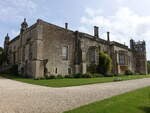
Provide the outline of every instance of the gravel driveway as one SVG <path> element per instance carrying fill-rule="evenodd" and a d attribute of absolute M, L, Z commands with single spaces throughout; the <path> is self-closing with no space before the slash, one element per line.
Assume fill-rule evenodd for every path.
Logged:
<path fill-rule="evenodd" d="M 52 88 L 33 85 L 19 82 L 7 79 L 1 78 L 0 79 L 0 113 L 60 113 L 64 111 L 72 109 L 95 101 L 102 100 L 106 98 L 126 92 L 147 86 L 150 86 L 150 78 L 143 79 L 133 80 L 118 82 L 109 83 L 105 83 L 90 85 L 72 87 L 60 88 Z"/>

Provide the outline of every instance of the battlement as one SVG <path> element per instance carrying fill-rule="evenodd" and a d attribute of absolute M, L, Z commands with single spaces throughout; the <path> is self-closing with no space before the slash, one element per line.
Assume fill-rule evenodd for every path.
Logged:
<path fill-rule="evenodd" d="M 146 52 L 146 46 L 145 41 L 141 41 L 135 42 L 132 38 L 130 41 L 130 47 L 133 51 L 140 52 Z"/>

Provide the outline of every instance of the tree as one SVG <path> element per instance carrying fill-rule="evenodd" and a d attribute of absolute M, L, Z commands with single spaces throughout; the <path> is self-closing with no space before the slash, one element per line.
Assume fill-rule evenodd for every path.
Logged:
<path fill-rule="evenodd" d="M 0 46 L 0 56 L 2 54 L 3 50 L 2 46 L 1 48 Z"/>
<path fill-rule="evenodd" d="M 4 48 L 0 47 L 0 66 L 2 64 L 3 58 L 3 49 Z"/>
<path fill-rule="evenodd" d="M 112 61 L 109 55 L 105 53 L 101 52 L 100 51 L 99 58 L 99 64 L 97 68 L 99 73 L 104 74 L 106 77 L 110 71 L 111 73 L 112 65 Z"/>
<path fill-rule="evenodd" d="M 150 74 L 150 61 L 147 61 L 147 64 L 148 74 Z"/>

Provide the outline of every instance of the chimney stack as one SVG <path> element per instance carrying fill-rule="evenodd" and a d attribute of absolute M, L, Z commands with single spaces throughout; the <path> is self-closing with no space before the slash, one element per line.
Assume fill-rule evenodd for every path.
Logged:
<path fill-rule="evenodd" d="M 99 36 L 99 27 L 95 26 L 94 27 L 94 35 L 97 39 Z"/>
<path fill-rule="evenodd" d="M 110 41 L 110 32 L 107 32 L 107 41 Z"/>
<path fill-rule="evenodd" d="M 65 23 L 65 29 L 68 29 L 68 23 Z"/>

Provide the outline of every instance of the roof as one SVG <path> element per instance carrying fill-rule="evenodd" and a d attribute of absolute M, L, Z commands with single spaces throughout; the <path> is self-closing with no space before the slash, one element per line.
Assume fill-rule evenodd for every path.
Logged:
<path fill-rule="evenodd" d="M 9 44 L 19 39 L 20 35 L 17 36 L 10 41 Z"/>
<path fill-rule="evenodd" d="M 84 36 L 84 37 L 89 39 L 94 40 L 103 44 L 109 44 L 121 47 L 122 48 L 129 49 L 131 48 L 127 48 L 129 47 L 125 45 L 114 41 L 108 42 L 108 41 L 101 38 L 95 38 L 95 36 L 85 33 L 81 32 L 78 33 L 83 36 Z M 36 23 L 29 27 L 27 29 L 25 32 L 25 33 L 29 31 L 35 27 L 36 27 L 37 23 L 39 22 L 43 22 L 50 25 L 60 29 L 65 30 L 70 32 L 74 32 L 72 33 L 76 32 L 69 29 L 64 28 L 57 25 L 52 24 L 40 19 L 38 19 Z M 20 35 L 17 36 L 13 39 L 9 42 L 11 43 L 19 39 Z"/>
<path fill-rule="evenodd" d="M 94 41 L 100 42 L 104 44 L 108 44 L 108 41 L 101 38 L 100 37 L 98 38 L 92 35 L 86 33 L 80 32 L 81 35 L 85 37 Z"/>
<path fill-rule="evenodd" d="M 50 23 L 40 19 L 36 20 L 39 21 L 41 21 L 45 23 L 55 27 L 63 30 L 71 32 L 76 32 L 72 30 L 67 28 L 67 29 L 63 27 L 53 24 Z"/>

